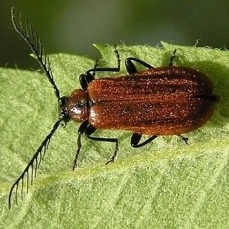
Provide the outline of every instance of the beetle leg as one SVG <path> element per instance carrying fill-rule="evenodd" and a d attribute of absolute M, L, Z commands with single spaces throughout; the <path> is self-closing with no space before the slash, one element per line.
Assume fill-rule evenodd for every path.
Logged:
<path fill-rule="evenodd" d="M 169 66 L 173 66 L 173 61 L 176 56 L 176 48 L 173 52 L 172 56 L 170 57 Z"/>
<path fill-rule="evenodd" d="M 100 71 L 105 72 L 105 71 L 112 72 L 119 72 L 120 70 L 120 65 L 121 59 L 120 61 L 120 56 L 117 49 L 116 50 L 116 45 L 114 45 L 114 52 L 116 56 L 117 62 L 117 67 L 112 67 L 114 68 L 108 67 L 102 68 L 98 68 L 97 65 L 93 68 L 89 70 L 85 73 L 85 75 L 89 74 L 94 76 L 95 74 L 95 72 L 102 72 Z"/>
<path fill-rule="evenodd" d="M 142 65 L 147 68 L 151 69 L 154 68 L 154 67 L 139 59 L 131 57 L 130 57 L 126 59 L 125 62 L 126 69 L 129 74 L 133 74 L 138 72 L 136 67 L 133 63 L 133 61 L 134 61 Z"/>
<path fill-rule="evenodd" d="M 93 134 L 96 130 L 97 129 L 90 125 L 88 125 L 85 131 L 85 136 L 90 139 L 96 141 L 110 142 L 114 142 L 115 144 L 115 150 L 111 158 L 105 163 L 106 165 L 111 162 L 114 162 L 115 157 L 116 158 L 118 150 L 118 139 L 116 138 L 111 138 L 95 137 L 91 136 L 91 134 Z"/>
<path fill-rule="evenodd" d="M 158 135 L 153 135 L 148 138 L 148 139 L 143 142 L 139 144 L 139 142 L 142 136 L 142 134 L 137 133 L 133 133 L 131 137 L 131 146 L 135 148 L 141 147 L 145 145 L 154 140 L 157 136 Z"/>
<path fill-rule="evenodd" d="M 88 84 L 92 81 L 94 80 L 94 74 L 88 73 L 86 74 L 81 74 L 79 77 L 79 81 L 82 89 L 86 91 L 87 89 Z"/>
<path fill-rule="evenodd" d="M 98 68 L 98 61 L 97 59 L 93 68 L 87 71 L 86 72 L 85 74 L 81 74 L 79 77 L 79 81 L 82 89 L 86 91 L 87 89 L 88 84 L 92 81 L 93 81 L 95 76 L 96 72 L 106 72 L 104 71 L 113 72 L 119 72 L 120 70 L 120 65 L 121 59 L 120 61 L 120 56 L 117 49 L 116 50 L 116 45 L 114 46 L 115 50 L 114 51 L 116 55 L 117 61 L 117 67 L 109 68 L 110 67 L 104 68 Z"/>
<path fill-rule="evenodd" d="M 86 129 L 89 124 L 88 125 L 88 120 L 84 120 L 86 121 L 82 122 L 78 130 L 77 144 L 77 148 L 75 158 L 73 164 L 73 170 L 77 167 L 77 163 L 79 154 L 81 149 L 82 144 L 81 143 L 81 136 L 84 132 L 85 134 Z"/>
<path fill-rule="evenodd" d="M 179 137 L 188 145 L 189 145 L 188 140 L 189 142 L 189 139 L 181 135 L 176 135 Z"/>
<path fill-rule="evenodd" d="M 93 69 L 96 69 L 98 67 L 99 63 L 99 59 L 96 59 Z M 93 77 L 95 76 L 95 71 L 92 73 Z"/>

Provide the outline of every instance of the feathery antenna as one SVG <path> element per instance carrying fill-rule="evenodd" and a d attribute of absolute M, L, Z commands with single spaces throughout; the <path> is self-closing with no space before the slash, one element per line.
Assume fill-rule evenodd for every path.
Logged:
<path fill-rule="evenodd" d="M 62 121 L 66 122 L 65 117 L 63 113 L 64 109 L 64 97 L 60 98 L 60 93 L 54 81 L 49 61 L 49 59 L 46 55 L 44 49 L 38 36 L 37 32 L 34 32 L 31 24 L 27 18 L 25 21 L 25 25 L 23 28 L 21 13 L 19 17 L 19 22 L 17 25 L 14 12 L 14 8 L 11 8 L 11 17 L 14 28 L 16 31 L 23 39 L 29 46 L 32 51 L 35 55 L 37 60 L 44 71 L 49 81 L 53 87 L 56 97 L 57 97 L 60 108 L 63 108 L 59 118 L 53 126 L 49 134 L 45 138 L 41 144 L 36 151 L 32 158 L 29 162 L 24 170 L 18 178 L 13 184 L 10 189 L 8 200 L 9 209 L 11 206 L 12 198 L 14 191 L 16 196 L 15 199 L 16 205 L 18 202 L 18 190 L 21 185 L 21 193 L 20 195 L 23 200 L 24 186 L 26 182 L 26 189 L 28 193 L 28 188 L 29 184 L 33 185 L 33 181 L 36 176 L 37 171 L 44 157 L 46 151 L 48 147 L 50 140 Z"/>
<path fill-rule="evenodd" d="M 32 25 L 29 21 L 28 18 L 25 20 L 25 24 L 23 28 L 23 26 L 21 13 L 20 12 L 19 19 L 19 24 L 17 24 L 14 12 L 14 8 L 12 6 L 11 11 L 11 17 L 13 26 L 15 30 L 29 46 L 31 50 L 35 55 L 38 62 L 44 71 L 44 72 L 52 86 L 53 86 L 55 94 L 59 102 L 60 98 L 60 93 L 54 81 L 51 69 L 49 60 L 41 43 L 41 41 L 36 31 L 34 31 Z"/>

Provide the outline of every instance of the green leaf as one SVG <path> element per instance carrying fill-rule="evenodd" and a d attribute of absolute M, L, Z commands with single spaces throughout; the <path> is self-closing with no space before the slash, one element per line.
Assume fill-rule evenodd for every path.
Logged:
<path fill-rule="evenodd" d="M 187 66 L 198 69 L 208 75 L 214 84 L 216 94 L 220 95 L 221 101 L 216 107 L 214 115 L 208 123 L 201 128 L 185 135 L 189 139 L 190 145 L 186 146 L 177 136 L 159 137 L 152 143 L 138 149 L 131 148 L 129 143 L 131 133 L 120 131 L 98 131 L 97 136 L 118 137 L 120 143 L 118 157 L 114 164 L 103 165 L 111 156 L 114 149 L 114 144 L 91 141 L 83 138 L 82 152 L 79 159 L 79 167 L 73 172 L 72 167 L 76 146 L 76 135 L 79 124 L 70 121 L 66 128 L 59 127 L 50 144 L 33 185 L 29 187 L 29 192 L 25 195 L 23 201 L 19 200 L 18 206 L 13 202 L 12 209 L 8 209 L 8 193 L 12 184 L 21 173 L 39 145 L 51 129 L 52 125 L 58 119 L 58 109 L 57 102 L 52 89 L 45 75 L 33 70 L 25 71 L 14 69 L 0 68 L 0 77 L 1 112 L 0 119 L 1 131 L 0 146 L 1 186 L 1 211 L 0 228 L 228 228 L 229 222 L 228 213 L 229 207 L 229 176 L 228 172 L 229 146 L 229 128 L 228 124 L 229 108 L 228 104 L 229 92 L 229 52 L 225 50 L 219 50 L 208 48 L 188 47 L 168 44 L 163 42 L 161 48 L 145 46 L 118 46 L 121 59 L 122 74 L 126 74 L 124 63 L 125 58 L 130 57 L 139 58 L 156 67 L 167 66 L 172 52 L 176 49 L 178 54 L 174 61 L 177 66 Z M 69 95 L 74 89 L 79 88 L 78 76 L 94 66 L 94 61 L 88 58 L 64 54 L 50 55 L 50 59 L 54 77 L 63 95 Z M 101 53 L 105 61 L 100 64 L 112 67 L 117 65 L 113 46 L 101 45 L 95 45 Z M 105 75 L 110 76 L 109 72 L 95 76 Z"/>

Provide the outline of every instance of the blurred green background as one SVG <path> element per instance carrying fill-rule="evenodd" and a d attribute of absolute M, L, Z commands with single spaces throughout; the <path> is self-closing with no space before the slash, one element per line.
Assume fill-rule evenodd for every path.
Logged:
<path fill-rule="evenodd" d="M 223 0 L 219 1 L 213 0 L 175 0 L 171 1 L 165 0 L 109 0 L 105 1 L 99 0 L 95 1 L 85 0 L 82 1 L 72 0 L 59 1 L 55 0 L 41 0 L 37 1 L 33 0 L 0 0 L 0 66 L 14 67 L 16 65 L 20 68 L 38 68 L 37 64 L 33 59 L 29 57 L 30 50 L 13 29 L 10 18 L 10 7 L 15 6 L 15 13 L 22 12 L 25 17 L 28 17 L 38 32 L 47 53 L 69 53 L 89 56 L 93 58 L 98 58 L 99 54 L 92 46 L 93 43 L 98 43 L 119 44 L 123 42 L 127 45 L 141 44 L 158 45 L 161 40 L 175 44 L 190 45 L 195 45 L 197 38 L 199 41 L 199 46 L 210 46 L 216 48 L 229 48 L 229 4 L 228 0 Z"/>

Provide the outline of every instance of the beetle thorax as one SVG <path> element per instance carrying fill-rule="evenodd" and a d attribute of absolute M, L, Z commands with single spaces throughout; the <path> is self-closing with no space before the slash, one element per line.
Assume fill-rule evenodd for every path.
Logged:
<path fill-rule="evenodd" d="M 81 89 L 77 89 L 72 92 L 66 104 L 67 110 L 70 117 L 70 119 L 71 119 L 77 122 L 81 122 L 87 119 L 88 117 L 88 105 L 87 92 Z"/>

